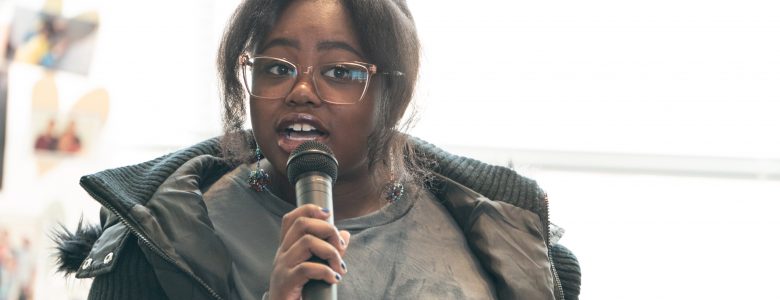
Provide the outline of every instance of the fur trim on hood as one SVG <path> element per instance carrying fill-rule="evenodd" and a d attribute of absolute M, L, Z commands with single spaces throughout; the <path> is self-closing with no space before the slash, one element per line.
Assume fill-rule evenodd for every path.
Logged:
<path fill-rule="evenodd" d="M 76 272 L 84 260 L 89 254 L 92 247 L 102 232 L 102 228 L 97 225 L 84 224 L 83 217 L 79 222 L 75 232 L 71 232 L 63 224 L 59 224 L 59 228 L 54 230 L 52 234 L 52 239 L 55 243 L 57 272 L 62 272 L 66 276 Z"/>

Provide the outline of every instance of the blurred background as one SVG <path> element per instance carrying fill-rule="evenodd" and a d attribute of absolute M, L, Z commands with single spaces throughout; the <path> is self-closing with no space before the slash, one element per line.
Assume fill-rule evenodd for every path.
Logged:
<path fill-rule="evenodd" d="M 567 230 L 561 241 L 579 257 L 583 272 L 582 299 L 779 299 L 774 288 L 780 263 L 778 235 L 780 203 L 780 3 L 772 0 L 712 1 L 699 0 L 621 1 L 433 1 L 409 0 L 423 46 L 423 62 L 416 98 L 415 126 L 408 131 L 449 151 L 506 166 L 537 180 L 550 196 L 552 221 Z M 0 299 L 86 299 L 89 280 L 64 279 L 55 273 L 48 233 L 60 222 L 73 229 L 81 217 L 98 223 L 98 206 L 78 185 L 79 176 L 109 168 L 142 162 L 220 134 L 220 112 L 215 63 L 216 52 L 224 25 L 239 1 L 194 1 L 0 0 Z"/>

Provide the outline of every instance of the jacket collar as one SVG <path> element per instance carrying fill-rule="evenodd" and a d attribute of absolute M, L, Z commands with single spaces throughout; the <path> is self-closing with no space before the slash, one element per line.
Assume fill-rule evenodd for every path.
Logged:
<path fill-rule="evenodd" d="M 549 220 L 546 195 L 535 181 L 520 175 L 508 168 L 486 164 L 477 160 L 451 154 L 433 145 L 415 137 L 409 137 L 416 153 L 432 160 L 434 164 L 430 166 L 431 170 L 464 186 L 490 199 L 506 202 L 530 211 L 538 215 L 542 222 L 546 237 L 548 234 Z M 215 137 L 192 146 L 140 164 L 111 169 L 82 177 L 80 183 L 85 190 L 103 205 L 121 215 L 128 215 L 128 211 L 137 204 L 145 205 L 157 189 L 178 167 L 193 158 L 202 155 L 221 156 L 219 138 Z"/>
<path fill-rule="evenodd" d="M 131 210 L 146 206 L 157 190 L 179 167 L 198 156 L 207 155 L 221 157 L 219 138 L 213 138 L 187 148 L 140 164 L 107 170 L 82 177 L 81 184 L 88 193 L 114 214 L 103 221 L 103 227 L 117 232 L 107 236 L 116 236 L 116 241 L 123 241 L 130 231 L 143 232 L 140 221 L 133 218 Z M 412 137 L 411 142 L 417 154 L 427 157 L 435 163 L 428 166 L 437 176 L 433 186 L 442 188 L 432 190 L 437 197 L 446 199 L 453 190 L 468 191 L 468 198 L 483 197 L 503 202 L 522 208 L 538 216 L 541 223 L 541 234 L 545 243 L 549 247 L 549 225 L 547 209 L 546 196 L 534 181 L 522 176 L 507 168 L 489 165 L 473 159 L 462 157 L 448 153 L 429 143 Z M 89 277 L 112 271 L 113 263 L 103 258 L 104 265 L 97 264 L 94 268 L 86 268 L 77 272 L 77 277 Z M 105 257 L 121 249 L 123 242 L 111 242 L 109 246 L 93 248 L 90 257 Z M 470 208 L 461 206 L 449 209 L 462 228 L 470 226 L 462 222 Z M 208 290 L 217 298 L 225 292 Z M 219 285 L 200 281 L 206 287 Z M 143 240 L 146 234 L 141 233 L 138 237 Z M 221 167 L 219 171 L 224 173 L 227 169 Z M 112 253 L 103 256 L 100 251 Z M 100 240 L 109 240 L 106 236 Z"/>

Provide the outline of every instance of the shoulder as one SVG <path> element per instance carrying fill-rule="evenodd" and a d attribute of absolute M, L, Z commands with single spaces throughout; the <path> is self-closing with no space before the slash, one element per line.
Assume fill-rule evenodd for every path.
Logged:
<path fill-rule="evenodd" d="M 446 185 L 453 182 L 469 189 L 489 199 L 508 203 L 530 211 L 545 219 L 548 210 L 545 205 L 546 195 L 535 180 L 520 174 L 509 168 L 491 164 L 472 158 L 453 154 L 421 139 L 411 137 L 410 141 L 415 149 L 416 156 L 423 157 L 427 168 L 436 175 L 433 180 L 432 191 L 436 192 L 439 185 Z M 443 183 L 442 178 L 447 179 Z"/>
<path fill-rule="evenodd" d="M 75 274 L 77 278 L 94 278 L 90 291 L 90 299 L 166 299 L 151 266 L 147 261 L 135 237 L 120 223 L 103 230 L 100 226 L 90 225 L 80 222 L 75 232 L 63 228 L 54 235 L 57 253 L 58 271 L 68 274 Z M 115 245 L 109 246 L 110 242 L 105 241 L 116 241 Z"/>
<path fill-rule="evenodd" d="M 147 260 L 135 237 L 131 235 L 121 251 L 121 255 L 117 257 L 114 270 L 94 277 L 90 290 L 89 299 L 168 299 L 151 265 Z"/>
<path fill-rule="evenodd" d="M 97 276 L 111 271 L 133 230 L 138 232 L 140 228 L 131 228 L 139 223 L 134 217 L 133 211 L 145 206 L 157 191 L 165 184 L 174 185 L 193 182 L 192 178 L 197 177 L 196 184 L 208 184 L 231 169 L 224 160 L 214 156 L 219 154 L 218 140 L 214 138 L 184 149 L 142 163 L 102 171 L 82 177 L 80 183 L 90 196 L 101 204 L 101 226 L 90 225 L 80 222 L 75 230 L 71 231 L 65 226 L 61 226 L 53 235 L 56 245 L 59 270 L 67 274 L 75 274 L 80 278 Z"/>

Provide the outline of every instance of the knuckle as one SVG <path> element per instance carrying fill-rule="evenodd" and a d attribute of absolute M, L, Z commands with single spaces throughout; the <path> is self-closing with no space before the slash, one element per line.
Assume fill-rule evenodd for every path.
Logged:
<path fill-rule="evenodd" d="M 317 268 L 314 266 L 309 265 L 305 267 L 304 268 L 304 273 L 307 278 L 317 278 L 318 273 L 319 273 Z"/>
<path fill-rule="evenodd" d="M 307 216 L 312 215 L 316 212 L 317 208 L 317 206 L 313 204 L 306 204 L 298 208 L 302 210 L 302 214 Z"/>
<path fill-rule="evenodd" d="M 331 226 L 331 230 L 330 234 L 335 238 L 337 239 L 341 239 L 342 238 L 340 232 L 339 234 L 339 230 L 334 226 Z"/>
<path fill-rule="evenodd" d="M 289 223 L 293 218 L 294 217 L 292 212 L 291 212 L 284 215 L 283 214 L 282 220 L 283 224 L 289 224 Z"/>
<path fill-rule="evenodd" d="M 341 256 L 339 252 L 334 248 L 331 247 L 326 255 L 327 257 L 325 258 L 330 259 L 334 259 L 338 261 L 336 262 L 340 262 L 341 260 Z"/>
<path fill-rule="evenodd" d="M 293 223 L 293 227 L 304 228 L 309 224 L 309 219 L 305 217 L 300 217 L 296 219 L 295 219 Z"/>
<path fill-rule="evenodd" d="M 315 237 L 311 235 L 305 235 L 301 238 L 301 242 L 303 246 L 310 249 L 312 248 L 317 244 L 318 238 Z"/>
<path fill-rule="evenodd" d="M 318 273 L 319 273 L 318 266 L 315 264 L 308 264 L 304 263 L 296 266 L 292 273 L 293 273 L 295 277 L 301 278 L 305 278 L 309 279 L 316 278 Z"/>
<path fill-rule="evenodd" d="M 300 278 L 305 277 L 307 277 L 306 274 L 307 273 L 304 266 L 302 265 L 298 265 L 292 269 L 290 273 L 292 274 L 292 276 Z"/>

